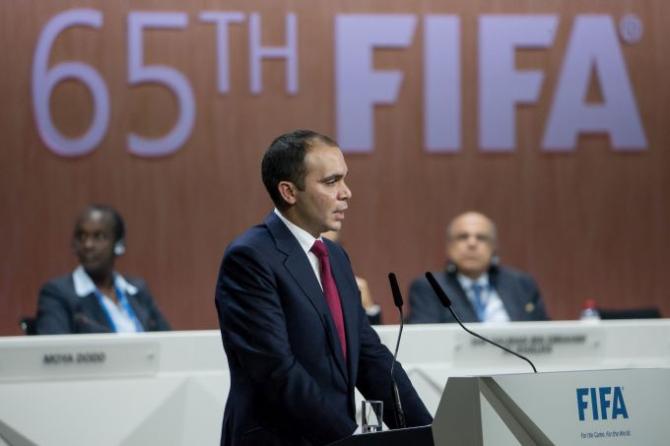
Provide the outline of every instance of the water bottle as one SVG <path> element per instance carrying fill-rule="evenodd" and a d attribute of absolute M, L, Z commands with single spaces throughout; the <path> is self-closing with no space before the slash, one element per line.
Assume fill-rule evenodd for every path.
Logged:
<path fill-rule="evenodd" d="M 600 320 L 600 316 L 597 307 L 596 301 L 593 299 L 587 299 L 584 303 L 583 308 L 580 315 L 580 320 L 585 321 L 595 322 Z"/>

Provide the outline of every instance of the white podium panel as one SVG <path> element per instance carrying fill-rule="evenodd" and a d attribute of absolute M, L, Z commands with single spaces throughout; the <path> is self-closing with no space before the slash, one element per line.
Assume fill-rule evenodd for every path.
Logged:
<path fill-rule="evenodd" d="M 100 335 L 47 336 L 0 339 L 0 445 L 20 446 L 47 445 L 122 445 L 133 446 L 162 445 L 218 445 L 224 404 L 230 381 L 219 333 L 213 332 L 182 332 L 117 335 L 104 334 Z"/>
<path fill-rule="evenodd" d="M 218 445 L 223 411 L 230 381 L 219 330 L 185 332 L 17 337 L 0 338 L 0 446 L 176 445 Z M 625 368 L 670 368 L 670 320 L 650 321 L 610 321 L 593 324 L 573 322 L 516 323 L 500 325 L 468 324 L 474 329 L 528 355 L 535 363 L 540 372 Z M 526 363 L 468 336 L 456 325 L 406 326 L 401 344 L 399 358 L 429 410 L 435 414 L 448 377 L 520 373 L 529 371 Z M 384 344 L 394 349 L 398 326 L 376 327 Z M 628 405 L 627 389 L 624 394 Z"/>
<path fill-rule="evenodd" d="M 636 368 L 670 368 L 670 319 L 653 320 L 603 321 L 595 323 L 576 321 L 520 322 L 501 324 L 466 324 L 473 330 L 529 357 L 535 364 L 539 372 Z M 407 371 L 416 389 L 431 413 L 435 413 L 448 378 L 454 376 L 481 376 L 531 372 L 528 364 L 509 354 L 467 334 L 455 324 L 432 324 L 418 326 L 410 325 L 405 327 L 399 353 L 399 360 Z M 378 329 L 382 342 L 388 346 L 394 346 L 397 334 L 397 326 L 385 326 Z"/>
<path fill-rule="evenodd" d="M 502 375 L 496 376 L 450 378 L 435 416 L 433 431 L 435 446 L 461 445 L 478 446 L 554 445 L 667 445 L 670 438 L 670 431 L 665 404 L 670 398 L 670 369 L 630 369 L 626 370 L 611 370 Z"/>

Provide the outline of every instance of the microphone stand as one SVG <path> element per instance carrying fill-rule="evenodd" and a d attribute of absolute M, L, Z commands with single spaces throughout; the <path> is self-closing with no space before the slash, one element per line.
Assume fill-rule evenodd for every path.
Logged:
<path fill-rule="evenodd" d="M 395 349 L 393 360 L 391 367 L 391 378 L 394 407 L 395 420 L 398 428 L 406 428 L 406 420 L 401 401 L 397 384 L 393 373 L 396 362 L 398 351 L 404 325 L 404 317 L 402 308 L 403 304 L 402 298 L 396 277 L 394 273 L 390 273 L 388 275 L 395 304 L 399 311 L 400 317 L 400 327 Z"/>
<path fill-rule="evenodd" d="M 534 373 L 538 373 L 536 368 L 532 362 L 526 357 L 512 350 L 482 336 L 466 328 L 451 307 L 451 301 L 446 294 L 440 285 L 439 285 L 431 272 L 426 272 L 425 276 L 431 286 L 443 305 L 449 310 L 451 314 L 460 326 L 468 333 L 475 337 L 499 348 L 527 362 L 532 368 Z"/>
<path fill-rule="evenodd" d="M 532 362 L 526 357 L 517 353 L 510 349 L 504 346 L 486 338 L 476 333 L 465 327 L 461 321 L 456 315 L 449 305 L 448 309 L 454 318 L 461 327 L 467 332 L 473 336 L 477 338 L 495 346 L 513 355 L 527 362 L 532 368 L 534 373 L 538 373 L 536 368 Z"/>

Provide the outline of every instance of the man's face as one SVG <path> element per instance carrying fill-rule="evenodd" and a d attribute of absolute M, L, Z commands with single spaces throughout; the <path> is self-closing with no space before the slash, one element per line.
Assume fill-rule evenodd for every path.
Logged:
<path fill-rule="evenodd" d="M 317 238 L 321 233 L 331 230 L 337 231 L 341 228 L 348 202 L 351 197 L 351 192 L 345 183 L 345 178 L 348 171 L 343 155 L 339 148 L 317 143 L 307 151 L 304 161 L 306 170 L 304 182 L 304 190 L 295 189 L 294 203 L 291 212 L 295 223 Z"/>
<path fill-rule="evenodd" d="M 73 247 L 80 263 L 89 274 L 94 274 L 104 272 L 111 270 L 113 265 L 115 256 L 113 252 L 114 244 L 114 238 L 113 223 L 110 216 L 98 210 L 94 210 L 82 216 L 76 226 L 73 239 Z"/>
<path fill-rule="evenodd" d="M 447 249 L 448 258 L 454 263 L 462 274 L 474 278 L 478 277 L 489 268 L 495 248 L 495 238 L 493 224 L 483 215 L 475 213 L 468 213 L 457 217 L 451 225 Z"/>

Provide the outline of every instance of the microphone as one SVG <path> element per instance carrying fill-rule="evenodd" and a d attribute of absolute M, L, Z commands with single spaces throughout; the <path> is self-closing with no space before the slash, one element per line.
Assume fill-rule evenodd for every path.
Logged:
<path fill-rule="evenodd" d="M 399 287 L 396 276 L 392 271 L 388 276 L 392 292 L 393 299 L 395 305 L 399 310 L 402 314 L 403 299 Z M 401 326 L 402 324 L 402 317 L 401 319 Z"/>
<path fill-rule="evenodd" d="M 396 423 L 399 428 L 405 428 L 406 426 L 405 416 L 403 411 L 398 388 L 393 373 L 403 329 L 403 321 L 404 317 L 402 308 L 403 304 L 403 300 L 395 274 L 391 272 L 388 276 L 395 306 L 398 308 L 400 315 L 400 327 L 391 368 L 391 379 L 395 418 Z"/>
<path fill-rule="evenodd" d="M 535 374 L 537 370 L 533 363 L 526 357 L 478 334 L 466 328 L 451 307 L 451 301 L 437 281 L 431 272 L 426 272 L 425 276 L 435 293 L 442 303 L 450 312 L 459 325 L 467 332 L 473 336 L 499 348 L 527 362 L 532 368 Z"/>

